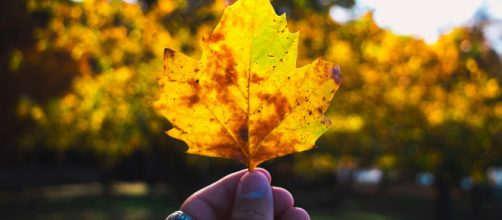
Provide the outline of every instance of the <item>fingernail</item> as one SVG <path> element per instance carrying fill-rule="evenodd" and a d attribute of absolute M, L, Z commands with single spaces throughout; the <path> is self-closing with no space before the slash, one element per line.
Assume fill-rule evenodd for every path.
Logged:
<path fill-rule="evenodd" d="M 270 186 L 266 176 L 265 175 L 260 173 L 260 172 L 255 171 L 247 174 L 241 179 L 241 189 L 240 189 L 242 197 L 252 199 L 264 198 L 266 195 Z"/>

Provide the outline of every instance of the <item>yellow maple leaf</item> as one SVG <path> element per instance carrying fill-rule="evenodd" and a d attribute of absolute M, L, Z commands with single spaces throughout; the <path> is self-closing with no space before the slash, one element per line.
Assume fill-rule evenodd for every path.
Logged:
<path fill-rule="evenodd" d="M 331 63 L 318 59 L 311 64 L 300 68 L 296 68 L 298 33 L 289 33 L 285 15 L 277 16 L 268 0 L 240 0 L 226 8 L 220 21 L 212 34 L 202 40 L 202 56 L 200 60 L 195 60 L 170 49 L 165 49 L 164 60 L 164 72 L 158 80 L 161 88 L 160 99 L 154 103 L 154 107 L 171 122 L 173 128 L 166 133 L 175 138 L 185 141 L 189 147 L 186 153 L 235 159 L 246 165 L 251 171 L 260 163 L 269 159 L 313 148 L 317 138 L 325 132 L 330 125 L 330 121 L 323 115 L 340 83 L 339 68 Z"/>

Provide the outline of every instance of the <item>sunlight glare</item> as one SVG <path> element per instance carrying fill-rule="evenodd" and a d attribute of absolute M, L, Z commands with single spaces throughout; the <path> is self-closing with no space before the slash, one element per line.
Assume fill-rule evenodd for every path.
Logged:
<path fill-rule="evenodd" d="M 411 35 L 424 38 L 428 42 L 433 42 L 438 39 L 439 34 L 449 31 L 452 27 L 462 25 L 468 22 L 476 12 L 482 3 L 480 0 L 444 0 L 440 1 L 432 0 L 424 0 L 420 1 L 408 0 L 394 1 L 396 0 L 360 0 L 357 7 L 363 10 L 374 10 L 374 17 L 376 22 L 383 27 L 389 28 L 398 34 Z"/>

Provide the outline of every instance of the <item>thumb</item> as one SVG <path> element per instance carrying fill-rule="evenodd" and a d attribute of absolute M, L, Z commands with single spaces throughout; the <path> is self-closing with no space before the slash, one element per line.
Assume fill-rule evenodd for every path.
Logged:
<path fill-rule="evenodd" d="M 255 171 L 244 174 L 238 185 L 232 215 L 232 220 L 273 220 L 274 215 L 273 210 L 273 199 L 272 190 L 268 178 L 260 172 Z"/>

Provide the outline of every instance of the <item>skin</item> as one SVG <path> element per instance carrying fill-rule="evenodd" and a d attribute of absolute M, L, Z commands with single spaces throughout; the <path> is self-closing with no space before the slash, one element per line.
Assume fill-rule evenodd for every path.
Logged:
<path fill-rule="evenodd" d="M 237 219 L 242 220 L 270 220 L 274 219 L 283 220 L 309 220 L 310 218 L 307 212 L 303 208 L 294 207 L 293 195 L 283 188 L 271 186 L 271 176 L 265 169 L 257 168 L 250 172 L 247 170 L 242 170 L 228 175 L 208 186 L 191 195 L 182 205 L 180 210 L 197 220 Z"/>

